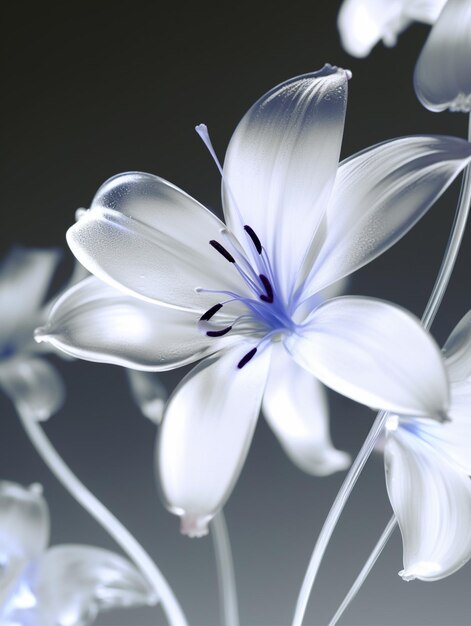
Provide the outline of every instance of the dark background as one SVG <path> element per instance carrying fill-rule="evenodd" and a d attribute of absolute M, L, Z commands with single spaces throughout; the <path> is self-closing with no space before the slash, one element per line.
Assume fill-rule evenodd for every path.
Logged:
<path fill-rule="evenodd" d="M 390 137 L 426 132 L 465 136 L 466 118 L 458 114 L 433 114 L 420 107 L 412 87 L 412 71 L 428 27 L 415 25 L 402 36 L 395 50 L 379 46 L 367 60 L 352 59 L 341 50 L 336 29 L 337 1 L 313 0 L 309 2 L 259 3 L 247 9 L 237 4 L 162 4 L 147 2 L 9 4 L 4 10 L 3 61 L 2 200 L 1 221 L 2 255 L 11 244 L 65 247 L 64 231 L 73 223 L 76 207 L 88 206 L 98 186 L 111 175 L 126 170 L 150 171 L 170 180 L 212 208 L 219 210 L 219 177 L 193 126 L 201 122 L 208 123 L 216 150 L 222 156 L 233 129 L 248 107 L 269 88 L 288 78 L 331 63 L 352 69 L 343 156 Z M 177 519 L 163 509 L 154 486 L 152 460 L 156 427 L 140 415 L 129 397 L 124 372 L 116 367 L 54 359 L 65 378 L 69 394 L 65 407 L 44 428 L 75 472 L 130 529 L 154 557 L 176 591 L 192 624 L 220 624 L 211 540 L 190 540 L 179 535 Z M 243 626 L 289 624 L 301 580 L 315 539 L 343 475 L 315 480 L 293 467 L 262 420 L 246 464 L 226 511 L 233 544 Z M 396 534 L 342 623 L 354 626 L 469 624 L 471 566 L 439 583 L 403 583 L 396 574 L 402 566 L 401 542 Z M 457 196 L 457 183 L 405 239 L 353 278 L 350 292 L 384 298 L 402 304 L 420 316 L 432 286 L 448 235 Z M 307 624 L 326 624 L 391 514 L 385 491 L 382 459 L 378 456 L 369 463 L 329 549 L 308 614 Z M 112 541 L 57 483 L 31 447 L 8 400 L 1 395 L 0 477 L 24 483 L 42 482 L 52 513 L 52 543 L 90 543 L 116 550 Z M 468 233 L 443 307 L 433 330 L 440 343 L 470 306 L 469 286 L 470 238 Z M 356 453 L 374 416 L 366 409 L 332 393 L 332 434 L 338 447 Z M 160 609 L 140 609 L 100 615 L 97 624 L 142 626 L 164 622 Z M 175 372 L 162 377 L 170 390 L 182 373 Z M 65 269 L 73 265 L 66 252 Z"/>

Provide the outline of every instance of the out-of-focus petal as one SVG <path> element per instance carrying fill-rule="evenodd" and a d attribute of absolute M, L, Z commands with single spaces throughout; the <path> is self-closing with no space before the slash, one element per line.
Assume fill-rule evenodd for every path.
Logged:
<path fill-rule="evenodd" d="M 441 353 L 431 336 L 422 328 L 418 319 L 400 307 L 376 299 L 355 297 L 340 297 L 329 301 L 315 309 L 304 326 L 284 343 L 297 362 L 325 384 L 342 394 L 366 405 L 405 414 L 443 417 L 448 408 L 448 382 Z"/>
<path fill-rule="evenodd" d="M 329 435 L 329 417 L 327 401 L 324 389 L 320 382 L 304 369 L 297 365 L 281 344 L 275 344 L 273 348 L 268 379 L 262 405 L 263 413 L 287 454 L 300 469 L 314 475 L 327 475 L 347 468 L 350 462 L 349 455 L 334 448 Z"/>
<path fill-rule="evenodd" d="M 434 24 L 437 20 L 447 1 L 448 0 L 402 0 L 404 14 L 416 21 L 417 21 L 429 24 Z"/>
<path fill-rule="evenodd" d="M 155 373 L 144 372 L 128 369 L 127 373 L 131 391 L 135 401 L 139 407 L 144 416 L 157 424 L 161 422 L 166 401 L 168 397 L 168 393 L 164 386 Z"/>
<path fill-rule="evenodd" d="M 157 473 L 168 508 L 182 518 L 182 532 L 191 536 L 200 536 L 207 533 L 207 523 L 224 504 L 233 488 L 242 468 L 251 442 L 259 411 L 268 372 L 270 348 L 258 354 L 239 370 L 238 364 L 254 345 L 240 342 L 235 346 L 218 358 L 211 357 L 196 366 L 177 388 L 168 402 L 160 432 L 156 461 Z"/>
<path fill-rule="evenodd" d="M 0 266 L 0 354 L 5 344 L 14 342 L 16 334 L 34 321 L 44 300 L 54 271 L 61 255 L 60 251 L 56 249 L 36 249 L 14 248 Z"/>
<path fill-rule="evenodd" d="M 75 545 L 63 545 L 52 548 L 45 553 L 35 565 L 30 575 L 31 581 L 31 589 L 36 599 L 36 606 L 23 612 L 20 606 L 17 614 L 11 616 L 26 620 L 34 615 L 34 624 L 45 626 L 54 624 L 68 626 L 90 626 L 100 611 L 118 608 L 155 604 L 158 600 L 147 582 L 131 563 L 117 554 L 99 548 Z"/>
<path fill-rule="evenodd" d="M 220 234 L 225 225 L 214 215 L 195 200 L 169 182 L 150 174 L 133 172 L 118 175 L 104 183 L 95 196 L 91 207 L 67 233 L 67 240 L 75 256 L 90 272 L 111 285 L 146 300 L 203 312 L 221 298 L 216 294 L 196 293 L 195 288 L 234 290 L 238 293 L 244 293 L 244 285 L 233 265 L 225 259 L 209 244 L 210 240 L 224 240 Z"/>
<path fill-rule="evenodd" d="M 0 558 L 1 562 L 0 581 L 0 618 L 1 616 L 1 608 L 11 593 L 26 563 L 43 552 L 49 542 L 49 515 L 47 505 L 41 494 L 41 489 L 37 484 L 27 488 L 17 484 L 5 481 L 0 481 Z"/>
<path fill-rule="evenodd" d="M 39 420 L 46 420 L 61 408 L 65 398 L 65 389 L 62 379 L 53 366 L 43 359 L 35 357 L 24 357 L 20 356 L 0 364 L 0 386 L 11 399 L 19 413 L 30 419 Z"/>
<path fill-rule="evenodd" d="M 322 70 L 291 79 L 274 88 L 257 101 L 241 120 L 233 135 L 227 150 L 224 166 L 223 202 L 227 223 L 242 242 L 247 242 L 247 249 L 252 245 L 242 227 L 247 224 L 253 228 L 267 252 L 285 295 L 291 290 L 298 277 L 301 264 L 324 213 L 336 174 L 343 131 L 347 94 L 347 71 L 327 65 Z"/>
<path fill-rule="evenodd" d="M 110 363 L 132 368 L 148 370 L 168 370 L 194 361 L 217 350 L 227 342 L 227 337 L 211 338 L 198 331 L 199 314 L 149 303 L 128 295 L 100 281 L 94 277 L 89 277 L 62 295 L 52 308 L 47 326 L 38 329 L 35 336 L 38 341 L 46 341 L 70 355 L 87 360 Z M 215 315 L 212 320 L 220 319 Z"/>
<path fill-rule="evenodd" d="M 470 69 L 471 49 L 471 3 L 467 0 L 448 0 L 429 36 L 417 63 L 414 76 L 414 82 L 417 95 L 419 99 L 425 107 L 433 111 L 441 111 L 447 109 L 466 112 L 471 111 L 471 73 Z"/>
<path fill-rule="evenodd" d="M 446 364 L 449 376 L 451 382 L 458 382 L 467 380 L 471 378 L 471 311 L 469 311 L 461 320 L 455 328 L 448 339 L 443 349 L 445 356 Z"/>
<path fill-rule="evenodd" d="M 401 427 L 388 435 L 385 448 L 386 479 L 389 497 L 400 527 L 403 541 L 404 570 L 399 573 L 406 580 L 417 578 L 427 581 L 440 579 L 451 574 L 462 566 L 471 556 L 471 482 L 465 474 L 451 464 L 430 445 L 420 440 L 416 434 Z"/>
<path fill-rule="evenodd" d="M 317 246 L 319 250 L 305 287 L 306 296 L 312 294 L 370 262 L 399 240 L 425 213 L 471 160 L 471 144 L 458 138 L 442 136 L 416 136 L 391 140 L 364 150 L 341 163 L 326 215 L 327 222 L 323 239 Z"/>

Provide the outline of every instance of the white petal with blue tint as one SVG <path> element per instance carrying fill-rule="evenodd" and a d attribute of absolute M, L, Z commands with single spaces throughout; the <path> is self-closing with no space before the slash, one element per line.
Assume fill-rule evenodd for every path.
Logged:
<path fill-rule="evenodd" d="M 272 349 L 269 375 L 262 404 L 263 414 L 291 460 L 301 469 L 313 475 L 327 475 L 347 468 L 350 463 L 349 455 L 334 448 L 329 435 L 329 415 L 326 394 L 322 384 L 304 369 L 297 365 L 281 344 L 275 344 Z"/>
<path fill-rule="evenodd" d="M 291 79 L 274 88 L 255 103 L 242 119 L 235 131 L 228 147 L 224 164 L 225 181 L 223 197 L 226 222 L 242 243 L 248 240 L 243 227 L 246 223 L 253 228 L 267 252 L 284 295 L 288 295 L 298 276 L 302 261 L 324 213 L 335 177 L 340 152 L 347 98 L 347 71 L 326 65 L 321 71 Z"/>
<path fill-rule="evenodd" d="M 443 417 L 448 407 L 448 382 L 440 350 L 431 337 L 421 326 L 419 320 L 400 307 L 372 298 L 340 297 L 329 301 L 315 309 L 299 333 L 288 338 L 284 343 L 297 362 L 325 384 L 344 395 L 369 406 L 394 411 L 400 413 Z"/>
<path fill-rule="evenodd" d="M 471 111 L 471 3 L 467 0 L 448 0 L 429 36 L 417 63 L 414 76 L 414 82 L 417 95 L 424 106 L 433 111 L 441 111 L 447 109 L 467 112 Z"/>
<path fill-rule="evenodd" d="M 429 444 L 420 440 L 414 432 L 409 432 L 401 426 L 388 435 L 385 448 L 386 479 L 389 497 L 399 524 L 403 540 L 404 560 L 404 570 L 399 574 L 405 579 L 437 580 L 449 575 L 461 567 L 471 556 L 471 482 L 467 475 L 451 464 Z"/>
<path fill-rule="evenodd" d="M 471 160 L 471 144 L 458 138 L 439 136 L 416 136 L 392 140 L 369 148 L 341 162 L 326 215 L 326 231 L 321 242 L 314 244 L 319 250 L 304 290 L 310 295 L 370 262 L 399 240 L 426 212 Z"/>
<path fill-rule="evenodd" d="M 446 361 L 447 368 L 451 382 L 459 382 L 471 379 L 471 310 L 460 321 L 453 331 L 445 344 L 443 349 Z"/>
<path fill-rule="evenodd" d="M 64 294 L 53 307 L 46 327 L 37 330 L 36 337 L 38 341 L 47 341 L 70 355 L 87 360 L 105 362 L 145 370 L 168 370 L 194 361 L 217 350 L 226 342 L 227 338 L 210 338 L 198 331 L 199 314 L 148 303 L 128 295 L 100 281 L 94 277 L 89 277 Z M 216 314 L 213 319 L 220 319 Z"/>
<path fill-rule="evenodd" d="M 166 389 L 160 380 L 157 374 L 150 372 L 145 372 L 128 369 L 126 370 L 132 394 L 137 405 L 145 416 L 156 424 L 160 424 L 165 406 L 168 396 Z"/>
<path fill-rule="evenodd" d="M 156 467 L 164 498 L 170 510 L 182 517 L 182 532 L 191 536 L 200 536 L 207 533 L 207 523 L 223 505 L 230 494 L 242 468 L 251 442 L 259 412 L 268 371 L 270 352 L 269 348 L 254 357 L 239 370 L 238 365 L 247 353 L 253 348 L 253 343 L 240 343 L 218 358 L 209 358 L 196 366 L 177 388 L 169 400 L 161 427 L 157 450 Z"/>
<path fill-rule="evenodd" d="M 67 240 L 75 256 L 88 270 L 107 283 L 145 300 L 203 312 L 221 299 L 217 295 L 195 292 L 195 288 L 236 290 L 239 294 L 244 291 L 244 286 L 232 264 L 228 262 L 209 245 L 210 240 L 220 240 L 224 224 L 214 215 L 195 200 L 169 182 L 150 174 L 132 172 L 119 175 L 104 183 L 95 196 L 91 207 L 67 233 Z"/>
<path fill-rule="evenodd" d="M 46 420 L 61 408 L 65 398 L 65 388 L 61 378 L 52 365 L 45 360 L 34 357 L 21 355 L 0 364 L 0 387 L 11 399 L 18 411 L 27 418 L 37 420 Z"/>

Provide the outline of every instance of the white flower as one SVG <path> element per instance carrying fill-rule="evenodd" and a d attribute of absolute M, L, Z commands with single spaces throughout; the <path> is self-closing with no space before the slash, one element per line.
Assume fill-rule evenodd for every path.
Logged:
<path fill-rule="evenodd" d="M 322 71 L 288 80 L 261 98 L 243 118 L 230 141 L 224 166 L 223 203 L 227 226 L 196 201 L 170 183 L 150 174 L 126 173 L 107 181 L 96 194 L 91 207 L 68 232 L 68 243 L 79 261 L 95 275 L 66 293 L 53 308 L 47 325 L 36 336 L 77 357 L 148 370 L 169 370 L 207 357 L 184 378 L 167 403 L 158 445 L 157 470 L 168 507 L 181 516 L 184 533 L 204 534 L 208 521 L 225 502 L 236 481 L 248 451 L 261 405 L 265 416 L 291 458 L 302 468 L 321 475 L 346 466 L 346 456 L 330 446 L 320 381 L 364 404 L 405 413 L 440 414 L 447 408 L 448 385 L 439 349 L 413 316 L 395 306 L 372 298 L 340 297 L 325 300 L 325 289 L 378 256 L 408 231 L 471 159 L 471 145 L 456 138 L 423 136 L 392 140 L 364 151 L 338 165 L 345 112 L 348 73 L 327 65 Z M 420 390 L 432 388 L 435 393 L 424 396 Z"/>
<path fill-rule="evenodd" d="M 2 481 L 0 485 L 0 556 L 1 560 L 0 583 L 0 622 L 4 626 L 86 626 L 92 623 L 99 611 L 114 608 L 156 603 L 156 599 L 148 584 L 141 575 L 126 559 L 109 551 L 89 546 L 73 545 L 61 545 L 46 549 L 49 541 L 49 514 L 47 505 L 41 494 L 41 488 L 37 485 L 26 488 L 14 483 Z"/>
<path fill-rule="evenodd" d="M 471 421 L 471 311 L 457 326 L 444 347 L 444 357 L 451 384 L 451 401 L 447 421 L 440 423 L 434 420 L 412 416 L 391 416 L 386 427 L 385 463 L 388 492 L 403 537 L 404 568 L 399 574 L 405 579 L 437 580 L 449 575 L 466 563 L 471 557 Z"/>
<path fill-rule="evenodd" d="M 41 420 L 46 419 L 59 409 L 63 402 L 65 394 L 62 380 L 52 366 L 44 359 L 40 357 L 38 347 L 33 338 L 34 328 L 45 320 L 48 308 L 44 301 L 52 276 L 60 257 L 60 251 L 51 249 L 45 250 L 14 248 L 0 266 L 0 387 L 11 399 L 18 411 L 30 418 Z"/>
<path fill-rule="evenodd" d="M 388 46 L 395 45 L 397 37 L 414 20 L 434 25 L 417 63 L 414 76 L 415 89 L 418 97 L 424 106 L 433 111 L 451 110 L 467 112 L 471 111 L 471 2 L 467 0 L 345 0 L 338 14 L 338 26 L 343 46 L 352 56 L 365 57 L 381 39 Z"/>

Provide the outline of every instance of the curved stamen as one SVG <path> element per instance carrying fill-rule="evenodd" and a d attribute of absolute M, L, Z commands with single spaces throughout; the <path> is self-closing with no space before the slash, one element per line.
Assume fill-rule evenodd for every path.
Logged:
<path fill-rule="evenodd" d="M 259 296 L 261 300 L 268 303 L 273 303 L 274 299 L 274 294 L 272 286 L 270 282 L 267 277 L 263 274 L 260 274 L 259 277 L 265 289 L 266 293 L 266 295 L 263 294 Z"/>
<path fill-rule="evenodd" d="M 218 303 L 209 309 L 200 317 L 200 321 L 208 321 L 223 307 L 223 303 Z"/>
<path fill-rule="evenodd" d="M 248 225 L 244 225 L 244 229 L 247 233 L 252 241 L 259 255 L 261 255 L 263 249 L 260 240 L 253 229 Z"/>
<path fill-rule="evenodd" d="M 209 243 L 214 249 L 222 255 L 225 259 L 231 263 L 235 263 L 235 260 L 233 256 L 216 240 L 210 240 Z"/>
<path fill-rule="evenodd" d="M 237 366 L 240 369 L 242 369 L 255 355 L 257 351 L 257 347 L 255 347 L 246 354 L 239 362 Z"/>
<path fill-rule="evenodd" d="M 208 331 L 207 330 L 206 335 L 210 337 L 219 337 L 223 336 L 228 333 L 232 330 L 232 326 L 229 326 L 225 328 L 220 330 L 214 331 Z"/>

